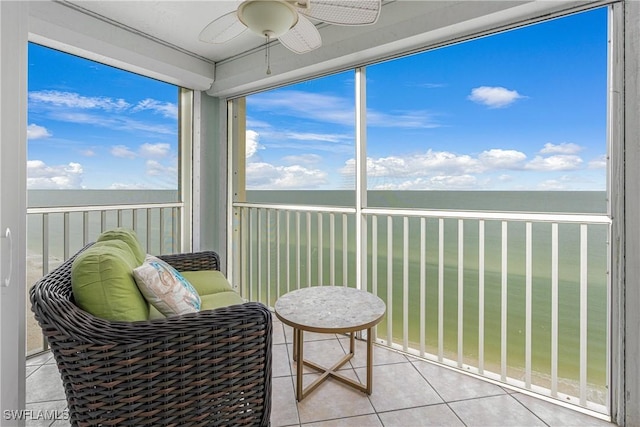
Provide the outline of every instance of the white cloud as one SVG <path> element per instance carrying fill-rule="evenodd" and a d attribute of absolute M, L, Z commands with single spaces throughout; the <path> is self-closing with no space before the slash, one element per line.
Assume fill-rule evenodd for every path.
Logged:
<path fill-rule="evenodd" d="M 96 126 L 127 131 L 140 131 L 149 133 L 168 134 L 176 134 L 176 128 L 162 124 L 150 124 L 131 119 L 125 116 L 108 116 L 66 111 L 52 111 L 48 116 L 53 119 L 66 122 Z"/>
<path fill-rule="evenodd" d="M 582 151 L 583 147 L 573 143 L 564 143 L 558 144 L 546 143 L 540 153 L 545 155 L 552 154 L 576 154 Z"/>
<path fill-rule="evenodd" d="M 144 158 L 163 158 L 167 156 L 170 152 L 170 144 L 166 143 L 159 143 L 153 144 L 149 143 L 145 143 L 140 146 L 139 151 L 140 156 Z"/>
<path fill-rule="evenodd" d="M 290 139 L 304 141 L 312 141 L 335 142 L 339 142 L 343 141 L 346 137 L 346 135 L 340 134 L 323 134 L 315 133 L 293 132 L 286 132 L 284 135 L 285 138 Z"/>
<path fill-rule="evenodd" d="M 351 95 L 339 96 L 308 92 L 297 90 L 280 90 L 254 95 L 247 98 L 248 104 L 254 109 L 311 120 L 348 126 L 353 126 L 355 119 L 355 106 Z M 402 111 L 395 113 L 385 113 L 376 111 L 368 108 L 367 115 L 368 125 L 379 127 L 414 128 L 427 128 L 440 126 L 434 122 L 432 113 L 422 111 Z"/>
<path fill-rule="evenodd" d="M 440 88 L 445 87 L 448 85 L 441 83 L 421 83 L 416 86 L 429 89 L 436 88 Z"/>
<path fill-rule="evenodd" d="M 520 169 L 527 156 L 525 153 L 515 150 L 494 149 L 490 149 L 479 154 L 478 159 L 489 169 Z"/>
<path fill-rule="evenodd" d="M 475 155 L 459 154 L 447 151 L 436 151 L 431 149 L 421 153 L 412 153 L 367 159 L 367 172 L 370 188 L 392 190 L 491 189 L 504 188 L 505 184 L 511 188 L 526 189 L 547 188 L 586 189 L 592 188 L 597 180 L 585 181 L 585 176 L 579 177 L 574 173 L 566 175 L 562 182 L 555 180 L 555 172 L 585 170 L 584 160 L 579 156 L 574 154 L 537 155 L 531 159 L 522 151 L 511 149 L 492 148 L 481 152 Z M 561 144 L 551 146 L 547 144 L 543 150 L 572 152 L 582 150 L 575 145 Z M 339 171 L 345 177 L 353 177 L 355 173 L 355 160 L 352 158 L 347 160 Z M 602 156 L 589 162 L 589 169 L 598 169 L 606 166 L 606 159 Z M 543 184 L 536 183 L 545 179 L 549 181 Z M 551 175 L 545 177 L 544 173 Z"/>
<path fill-rule="evenodd" d="M 308 165 L 317 164 L 322 161 L 322 156 L 315 154 L 303 154 L 301 155 L 295 155 L 285 156 L 282 160 L 290 164 L 304 164 Z"/>
<path fill-rule="evenodd" d="M 538 190 L 549 191 L 560 191 L 565 190 L 567 189 L 567 185 L 566 183 L 559 180 L 554 179 L 551 179 L 540 182 L 538 185 Z"/>
<path fill-rule="evenodd" d="M 605 169 L 607 166 L 607 157 L 606 155 L 602 155 L 592 160 L 588 163 L 588 168 L 591 169 Z"/>
<path fill-rule="evenodd" d="M 560 171 L 575 170 L 579 168 L 584 161 L 579 156 L 559 154 L 547 157 L 537 156 L 525 166 L 526 169 L 540 171 Z"/>
<path fill-rule="evenodd" d="M 28 96 L 30 102 L 41 104 L 49 104 L 55 106 L 62 106 L 71 108 L 88 109 L 99 109 L 107 111 L 120 111 L 128 109 L 131 105 L 123 99 L 113 99 L 109 97 L 89 97 L 83 96 L 77 93 L 67 92 L 52 90 L 46 90 L 42 91 L 36 91 L 30 92 Z"/>
<path fill-rule="evenodd" d="M 253 130 L 247 130 L 245 140 L 246 138 L 246 153 L 245 151 L 246 158 L 250 158 L 256 153 L 258 149 L 262 148 L 259 143 L 259 139 L 260 137 L 259 133 Z"/>
<path fill-rule="evenodd" d="M 396 177 L 448 175 L 461 175 L 481 172 L 486 169 L 479 160 L 469 155 L 459 155 L 454 153 L 443 151 L 434 151 L 430 149 L 425 153 L 420 153 L 403 157 L 393 156 L 378 158 L 367 158 L 367 172 L 370 177 Z M 353 175 L 355 168 L 355 159 L 348 159 L 341 171 L 344 175 Z"/>
<path fill-rule="evenodd" d="M 579 188 L 584 187 L 588 180 L 584 177 L 580 177 L 575 175 L 563 175 L 559 177 L 542 181 L 538 185 L 538 190 L 554 191 L 558 191 L 575 189 Z"/>
<path fill-rule="evenodd" d="M 148 160 L 145 162 L 146 172 L 147 176 L 176 176 L 177 171 L 174 166 L 166 166 L 155 160 Z"/>
<path fill-rule="evenodd" d="M 34 124 L 30 124 L 27 128 L 27 139 L 32 140 L 46 138 L 51 136 L 51 134 L 45 127 Z"/>
<path fill-rule="evenodd" d="M 125 183 L 112 183 L 108 188 L 108 189 L 115 190 L 142 190 L 151 188 L 148 185 L 140 183 L 135 183 L 131 184 Z"/>
<path fill-rule="evenodd" d="M 94 150 L 90 149 L 85 149 L 80 151 L 80 154 L 86 157 L 93 157 L 97 155 L 97 154 Z"/>
<path fill-rule="evenodd" d="M 247 188 L 254 189 L 314 189 L 320 187 L 328 182 L 326 172 L 318 169 L 310 169 L 299 165 L 285 166 L 276 166 L 268 163 L 260 162 L 247 163 L 246 177 L 247 181 Z"/>
<path fill-rule="evenodd" d="M 176 104 L 168 102 L 163 102 L 149 98 L 147 98 L 139 102 L 131 111 L 133 112 L 137 112 L 146 110 L 150 110 L 154 112 L 162 115 L 167 118 L 177 119 L 178 115 L 178 109 Z"/>
<path fill-rule="evenodd" d="M 355 110 L 352 99 L 346 97 L 341 97 L 317 93 L 306 92 L 297 90 L 280 90 L 255 95 L 247 98 L 247 102 L 251 107 L 264 111 L 278 112 L 279 114 L 288 115 L 325 122 L 347 125 L 354 124 Z"/>
<path fill-rule="evenodd" d="M 385 113 L 372 110 L 367 110 L 367 125 L 374 127 L 410 128 L 433 128 L 442 127 L 435 120 L 434 114 L 424 110 L 408 111 L 401 111 L 389 113 Z"/>
<path fill-rule="evenodd" d="M 501 108 L 509 105 L 519 99 L 524 97 L 516 91 L 507 89 L 503 87 L 496 87 L 482 86 L 473 89 L 468 97 L 472 101 L 489 107 L 490 108 Z"/>
<path fill-rule="evenodd" d="M 127 158 L 132 159 L 136 157 L 136 153 L 132 151 L 129 147 L 122 145 L 118 145 L 116 146 L 112 146 L 110 152 L 114 157 L 123 158 Z"/>
<path fill-rule="evenodd" d="M 44 162 L 40 160 L 29 160 L 27 163 L 27 188 L 32 189 L 79 189 L 83 188 L 83 168 L 81 164 L 72 162 L 66 165 L 49 166 Z"/>
<path fill-rule="evenodd" d="M 375 186 L 375 190 L 396 190 L 400 191 L 409 190 L 467 190 L 476 189 L 478 185 L 478 181 L 476 177 L 471 175 L 458 175 L 454 176 L 438 175 L 428 178 L 418 178 L 414 180 L 405 181 L 400 183 L 388 183 Z"/>

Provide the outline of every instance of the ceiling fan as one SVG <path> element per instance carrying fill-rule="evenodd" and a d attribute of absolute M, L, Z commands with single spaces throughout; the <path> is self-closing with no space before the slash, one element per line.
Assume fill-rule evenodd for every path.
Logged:
<path fill-rule="evenodd" d="M 377 20 L 381 9 L 381 0 L 244 0 L 237 9 L 214 20 L 201 31 L 199 39 L 204 42 L 216 44 L 221 44 L 230 41 L 243 33 L 248 29 L 257 34 L 266 38 L 266 47 L 267 61 L 269 54 L 269 43 L 271 39 L 277 38 L 283 46 L 296 53 L 300 54 L 308 52 L 320 47 L 322 43 L 320 34 L 315 26 L 309 19 L 331 24 L 347 26 L 354 26 L 374 24 Z M 268 67 L 267 73 L 271 74 Z"/>

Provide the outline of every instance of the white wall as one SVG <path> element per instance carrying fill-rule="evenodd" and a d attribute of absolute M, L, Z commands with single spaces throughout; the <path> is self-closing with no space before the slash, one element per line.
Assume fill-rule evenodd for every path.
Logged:
<path fill-rule="evenodd" d="M 624 192 L 625 208 L 625 260 L 618 260 L 624 264 L 625 276 L 622 286 L 623 308 L 623 332 L 618 338 L 621 342 L 624 363 L 622 388 L 620 392 L 620 403 L 622 407 L 622 417 L 618 419 L 618 423 L 630 426 L 640 426 L 640 261 L 640 110 L 640 2 L 636 0 L 625 1 L 624 46 L 624 83 L 624 129 L 625 173 L 624 178 L 625 188 Z"/>
<path fill-rule="evenodd" d="M 27 49 L 27 3 L 0 1 L 0 224 L 0 232 L 3 237 L 7 228 L 11 231 L 11 239 L 0 239 L 0 286 L 4 285 L 5 280 L 11 272 L 9 286 L 0 288 L 0 411 L 0 426 L 17 425 L 17 420 L 5 417 L 5 410 L 17 410 L 25 407 L 25 330 L 26 316 L 25 285 L 26 183 L 26 131 L 27 95 L 26 89 Z"/>

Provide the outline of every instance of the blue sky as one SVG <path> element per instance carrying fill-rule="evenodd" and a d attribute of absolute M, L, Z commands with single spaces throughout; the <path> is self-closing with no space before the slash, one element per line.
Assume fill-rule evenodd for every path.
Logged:
<path fill-rule="evenodd" d="M 394 190 L 606 190 L 606 107 L 607 9 L 596 10 L 367 67 L 367 128 L 368 188 Z M 247 99 L 248 159 L 247 187 L 257 189 L 319 189 L 354 188 L 354 72 L 350 71 L 251 96 Z"/>
<path fill-rule="evenodd" d="M 29 44 L 28 115 L 28 189 L 177 189 L 177 111 L 178 87 L 36 45 Z"/>
<path fill-rule="evenodd" d="M 367 138 L 368 188 L 394 190 L 606 190 L 606 108 L 607 8 L 603 8 L 367 67 Z M 31 44 L 29 48 L 28 188 L 177 189 L 177 87 Z M 249 96 L 247 100 L 247 185 L 249 189 L 353 189 L 355 184 L 354 71 L 349 71 Z"/>

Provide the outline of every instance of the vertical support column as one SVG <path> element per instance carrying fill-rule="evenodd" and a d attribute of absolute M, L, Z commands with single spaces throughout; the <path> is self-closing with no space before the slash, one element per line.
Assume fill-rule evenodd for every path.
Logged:
<path fill-rule="evenodd" d="M 366 156 L 366 145 L 367 141 L 366 132 L 367 128 L 366 121 L 366 68 L 357 68 L 355 71 L 355 86 L 356 154 L 356 214 L 355 212 L 356 224 L 356 286 L 359 289 L 367 289 L 367 242 L 366 217 L 362 211 L 367 205 Z"/>
<path fill-rule="evenodd" d="M 245 98 L 238 98 L 227 102 L 227 126 L 228 132 L 227 149 L 227 182 L 230 187 L 227 190 L 228 203 L 227 228 L 231 238 L 227 239 L 227 276 L 234 285 L 243 289 L 246 285 L 240 281 L 247 276 L 246 271 L 247 265 L 240 262 L 241 258 L 240 211 L 233 207 L 234 202 L 246 202 L 246 102 Z M 250 240 L 246 239 L 246 244 L 250 244 Z"/>
<path fill-rule="evenodd" d="M 178 127 L 179 131 L 178 139 L 179 155 L 179 201 L 183 203 L 182 213 L 180 217 L 179 232 L 182 237 L 180 244 L 180 252 L 191 252 L 193 247 L 192 236 L 192 228 L 195 224 L 193 213 L 200 211 L 193 206 L 195 200 L 193 192 L 195 184 L 199 182 L 194 173 L 199 173 L 199 156 L 194 156 L 194 133 L 200 129 L 200 100 L 201 94 L 188 89 L 180 88 L 178 97 L 179 119 Z M 199 237 L 200 233 L 196 232 L 194 236 Z"/>
<path fill-rule="evenodd" d="M 638 331 L 640 324 L 640 311 L 636 309 L 640 304 L 640 265 L 637 261 L 640 257 L 640 170 L 637 166 L 640 162 L 640 99 L 638 95 L 640 91 L 640 1 L 625 1 L 613 5 L 615 30 L 614 49 L 616 55 L 612 60 L 614 84 L 611 90 L 611 110 L 617 115 L 612 118 L 613 140 L 612 146 L 617 147 L 619 156 L 615 163 L 622 166 L 615 177 L 617 187 L 612 188 L 611 194 L 624 194 L 617 200 L 623 208 L 613 213 L 616 229 L 614 240 L 617 244 L 614 271 L 618 280 L 614 280 L 612 330 L 617 335 L 614 341 L 616 359 L 613 364 L 616 368 L 611 380 L 618 400 L 613 408 L 615 421 L 620 425 L 640 425 L 640 338 Z"/>

